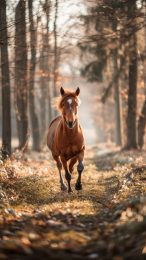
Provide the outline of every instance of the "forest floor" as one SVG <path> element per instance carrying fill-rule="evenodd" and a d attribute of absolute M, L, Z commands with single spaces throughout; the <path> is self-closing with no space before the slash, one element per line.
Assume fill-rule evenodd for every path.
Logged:
<path fill-rule="evenodd" d="M 97 155 L 97 147 L 87 149 L 85 161 L 85 170 L 82 177 L 83 191 L 76 192 L 74 187 L 77 176 L 76 170 L 73 174 L 72 181 L 73 193 L 61 192 L 59 185 L 59 177 L 54 163 L 48 153 L 35 153 L 29 152 L 22 157 L 19 152 L 14 154 L 11 159 L 4 162 L 0 161 L 0 259 L 24 259 L 29 260 L 36 259 L 103 259 L 115 260 L 130 259 L 146 259 L 146 156 L 146 152 L 132 151 L 126 152 L 114 151 L 109 153 Z"/>

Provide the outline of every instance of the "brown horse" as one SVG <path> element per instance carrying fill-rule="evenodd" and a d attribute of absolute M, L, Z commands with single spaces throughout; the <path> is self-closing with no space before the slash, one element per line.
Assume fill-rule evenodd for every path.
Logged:
<path fill-rule="evenodd" d="M 80 92 L 79 87 L 74 93 L 73 91 L 65 90 L 61 87 L 60 92 L 61 96 L 58 102 L 58 108 L 61 112 L 62 115 L 55 118 L 50 124 L 47 139 L 47 144 L 51 151 L 53 157 L 57 164 L 57 167 L 59 171 L 61 190 L 66 190 L 67 188 L 64 183 L 64 181 L 61 173 L 62 165 L 65 171 L 65 177 L 67 181 L 68 185 L 68 192 L 72 191 L 70 183 L 71 181 L 71 174 L 73 171 L 74 164 L 78 161 L 77 169 L 78 173 L 78 176 L 75 187 L 77 191 L 82 189 L 81 179 L 81 175 L 84 168 L 83 162 L 85 145 L 84 144 L 84 139 L 83 134 L 78 118 L 77 109 L 79 102 L 78 96 Z"/>

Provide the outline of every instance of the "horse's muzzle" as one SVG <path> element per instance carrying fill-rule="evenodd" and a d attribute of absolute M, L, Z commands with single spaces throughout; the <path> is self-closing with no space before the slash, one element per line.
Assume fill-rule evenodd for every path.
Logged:
<path fill-rule="evenodd" d="M 69 121 L 68 124 L 69 128 L 73 128 L 73 122 Z"/>
<path fill-rule="evenodd" d="M 76 124 L 76 121 L 78 120 L 73 121 L 75 122 L 69 121 L 67 122 L 66 120 L 66 124 L 69 129 L 73 129 Z"/>

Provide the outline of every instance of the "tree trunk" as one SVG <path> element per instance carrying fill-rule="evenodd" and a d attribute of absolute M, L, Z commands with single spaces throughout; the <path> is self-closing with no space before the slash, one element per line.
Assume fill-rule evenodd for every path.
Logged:
<path fill-rule="evenodd" d="M 116 144 L 117 146 L 121 146 L 122 144 L 121 126 L 121 104 L 120 97 L 119 84 L 119 80 L 117 79 L 114 84 L 114 92 L 115 108 L 115 136 Z M 115 49 L 113 53 L 113 59 L 114 71 L 118 70 L 117 69 L 118 64 L 117 61 L 117 49 Z"/>
<path fill-rule="evenodd" d="M 10 91 L 10 87 L 9 68 L 8 47 L 8 37 L 7 30 L 6 11 L 6 0 L 0 0 L 0 29 L 1 53 L 1 65 L 2 85 L 2 151 L 4 156 L 6 155 L 10 155 L 11 153 L 11 110 Z"/>
<path fill-rule="evenodd" d="M 46 0 L 46 27 L 47 31 L 46 36 L 46 41 L 47 57 L 47 65 L 46 63 L 47 67 L 46 68 L 48 72 L 48 76 L 47 80 L 48 88 L 47 87 L 48 91 L 48 96 L 47 94 L 48 100 L 48 114 L 49 112 L 48 119 L 49 119 L 48 122 L 49 122 L 49 124 L 52 119 L 52 113 L 51 98 L 51 91 L 50 80 L 50 76 L 49 71 L 50 73 L 49 64 L 49 22 L 50 16 L 49 18 L 50 14 L 50 2 L 47 1 L 49 0 Z"/>
<path fill-rule="evenodd" d="M 121 125 L 121 106 L 120 99 L 119 84 L 119 80 L 117 77 L 114 82 L 114 91 L 115 111 L 115 138 L 116 144 L 117 146 L 121 146 L 122 144 Z M 113 50 L 112 54 L 113 58 L 113 66 L 114 74 L 118 69 L 118 51 L 117 47 Z M 117 31 L 117 20 L 113 18 L 112 25 L 114 33 L 115 32 Z"/>
<path fill-rule="evenodd" d="M 127 143 L 126 148 L 128 149 L 137 148 L 136 135 L 136 122 L 137 102 L 137 40 L 136 33 L 133 33 L 130 39 L 129 48 L 129 80 L 128 99 L 128 105 L 127 124 Z M 131 13 L 135 14 L 136 8 L 136 1 L 134 4 L 130 3 L 131 5 L 129 9 L 130 15 Z"/>
<path fill-rule="evenodd" d="M 17 126 L 18 130 L 19 144 L 19 148 L 22 149 L 26 144 L 28 136 L 28 122 L 27 111 L 28 99 L 27 78 L 27 55 L 26 34 L 26 24 L 25 19 L 26 21 L 25 11 L 26 13 L 25 6 L 25 0 L 19 0 L 19 1 L 16 7 L 15 18 L 15 96 L 16 114 Z M 20 21 L 22 22 L 17 22 Z"/>
<path fill-rule="evenodd" d="M 144 136 L 145 132 L 146 120 L 146 98 L 145 100 L 142 107 L 141 115 L 139 116 L 138 125 L 138 145 L 141 150 L 144 144 Z"/>
<path fill-rule="evenodd" d="M 41 93 L 40 104 L 41 124 L 41 136 L 42 138 L 41 137 L 42 141 L 46 130 L 46 109 L 47 94 L 46 77 L 46 72 L 47 74 L 45 67 L 45 60 L 46 58 L 45 53 L 46 55 L 45 50 L 45 43 L 44 45 L 45 37 L 46 37 L 43 33 L 42 38 L 43 44 L 40 57 L 40 66 L 41 74 L 42 74 L 40 78 L 40 83 Z"/>
<path fill-rule="evenodd" d="M 33 6 L 33 0 L 29 0 L 28 3 L 29 14 L 30 32 L 30 40 L 31 56 L 30 65 L 29 84 L 29 105 L 30 117 L 32 133 L 33 146 L 33 150 L 38 151 L 40 151 L 40 140 L 39 123 L 35 107 L 35 95 L 34 82 L 35 76 L 36 58 L 36 44 L 37 40 L 35 26 L 34 28 L 33 12 L 32 14 Z"/>
<path fill-rule="evenodd" d="M 42 47 L 40 59 L 40 69 L 42 73 L 42 76 L 40 77 L 41 91 L 41 97 L 40 101 L 41 109 L 41 134 L 43 143 L 46 142 L 46 132 L 48 128 L 48 125 L 52 119 L 52 115 L 51 98 L 51 94 L 50 75 L 50 69 L 49 64 L 51 64 L 49 61 L 49 48 L 50 50 L 49 41 L 49 29 L 50 9 L 50 1 L 46 0 L 45 3 L 44 9 L 46 17 L 46 31 L 42 36 L 43 45 Z"/>
<path fill-rule="evenodd" d="M 141 113 L 139 117 L 138 124 L 138 145 L 140 149 L 142 149 L 144 144 L 144 138 L 146 122 L 146 74 L 145 70 L 146 66 L 146 24 L 144 30 L 145 30 L 144 35 L 145 50 L 144 51 L 145 57 L 144 55 L 143 69 L 144 85 L 145 94 L 145 98 L 142 108 Z M 144 3 L 144 12 L 146 16 L 146 3 Z"/>
<path fill-rule="evenodd" d="M 54 80 L 53 93 L 55 98 L 57 95 L 57 87 L 58 71 L 58 53 L 57 38 L 57 26 L 58 10 L 58 0 L 55 0 L 55 10 L 54 25 Z M 56 112 L 55 113 L 56 115 Z"/>

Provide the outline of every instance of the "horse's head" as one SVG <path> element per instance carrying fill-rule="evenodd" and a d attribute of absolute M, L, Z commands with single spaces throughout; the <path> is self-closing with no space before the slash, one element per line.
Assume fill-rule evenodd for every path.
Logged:
<path fill-rule="evenodd" d="M 78 87 L 75 92 L 70 92 L 72 91 L 65 90 L 61 87 L 60 91 L 62 98 L 61 103 L 61 107 L 62 115 L 66 124 L 66 125 L 69 129 L 73 129 L 77 122 L 78 115 L 77 114 L 77 107 L 79 103 L 78 94 L 79 96 L 80 90 Z"/>

